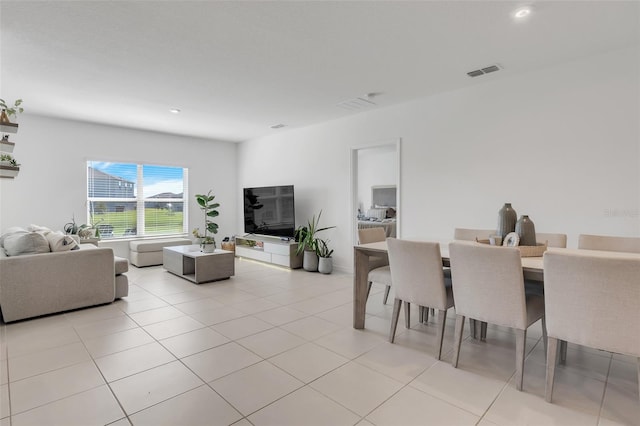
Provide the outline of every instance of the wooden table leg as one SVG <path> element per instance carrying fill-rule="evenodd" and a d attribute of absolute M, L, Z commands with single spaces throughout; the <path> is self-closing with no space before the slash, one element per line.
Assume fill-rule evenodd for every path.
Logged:
<path fill-rule="evenodd" d="M 369 263 L 369 258 L 368 254 L 354 248 L 354 282 L 353 315 L 353 327 L 356 329 L 363 329 L 365 324 L 365 316 L 368 284 L 367 279 Z"/>

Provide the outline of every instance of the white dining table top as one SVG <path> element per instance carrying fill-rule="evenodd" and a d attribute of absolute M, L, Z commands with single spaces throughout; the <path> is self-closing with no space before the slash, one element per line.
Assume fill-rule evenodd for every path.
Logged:
<path fill-rule="evenodd" d="M 568 248 L 562 248 L 548 247 L 547 252 L 560 252 L 578 255 L 583 255 L 587 254 L 591 256 L 624 259 L 640 259 L 640 253 L 632 253 L 607 251 L 591 250 Z M 522 257 L 522 264 L 523 268 L 535 271 L 543 271 L 543 256 L 537 257 Z M 387 245 L 386 241 L 356 245 L 355 248 L 359 248 L 369 251 L 387 253 Z M 449 260 L 449 250 L 447 242 L 440 244 L 441 255 L 444 260 Z"/>

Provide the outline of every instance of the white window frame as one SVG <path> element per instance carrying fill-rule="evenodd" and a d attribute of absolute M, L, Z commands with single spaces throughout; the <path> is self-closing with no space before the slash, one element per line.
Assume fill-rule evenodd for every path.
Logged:
<path fill-rule="evenodd" d="M 131 164 L 136 165 L 137 171 L 137 181 L 134 183 L 137 187 L 136 198 L 120 198 L 98 197 L 89 197 L 89 181 L 90 179 L 88 170 L 92 163 L 97 162 L 106 162 L 106 160 L 86 160 L 86 170 L 87 174 L 86 179 L 87 196 L 86 209 L 87 223 L 91 223 L 91 203 L 102 202 L 123 202 L 127 203 L 136 202 L 136 235 L 130 235 L 119 237 L 104 238 L 110 240 L 114 240 L 138 238 L 151 237 L 156 238 L 173 236 L 187 234 L 189 229 L 188 188 L 188 168 L 179 166 L 128 162 L 114 161 L 109 162 L 119 164 Z M 145 165 L 148 166 L 158 166 L 165 167 L 182 168 L 183 172 L 183 195 L 182 199 L 170 198 L 145 198 L 144 193 L 144 186 L 143 169 Z M 145 234 L 145 202 L 164 202 L 171 203 L 179 200 L 183 203 L 183 228 L 181 233 L 154 234 L 148 235 Z"/>

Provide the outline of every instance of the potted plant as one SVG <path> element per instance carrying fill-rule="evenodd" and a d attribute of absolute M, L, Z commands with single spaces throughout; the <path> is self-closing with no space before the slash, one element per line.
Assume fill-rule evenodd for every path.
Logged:
<path fill-rule="evenodd" d="M 303 269 L 310 271 L 318 271 L 318 262 L 317 247 L 318 243 L 316 234 L 327 229 L 335 228 L 335 226 L 320 228 L 318 227 L 322 211 L 322 209 L 317 217 L 314 215 L 310 221 L 308 221 L 307 226 L 298 227 L 295 232 L 296 241 L 298 241 L 297 255 L 304 252 L 303 263 Z"/>
<path fill-rule="evenodd" d="M 216 210 L 221 204 L 212 202 L 216 196 L 212 195 L 210 189 L 206 195 L 200 194 L 195 195 L 196 200 L 200 208 L 204 214 L 204 233 L 200 234 L 199 228 L 195 228 L 192 233 L 200 242 L 201 251 L 207 253 L 211 253 L 215 251 L 216 245 L 214 237 L 208 235 L 208 232 L 215 234 L 218 232 L 218 225 L 210 220 L 210 218 L 217 217 L 220 213 Z"/>
<path fill-rule="evenodd" d="M 20 165 L 11 154 L 0 154 L 0 177 L 12 178 L 17 176 L 20 169 L 19 168 Z"/>
<path fill-rule="evenodd" d="M 333 268 L 331 256 L 334 250 L 333 249 L 329 249 L 328 244 L 329 240 L 317 239 L 316 244 L 316 253 L 319 257 L 318 270 L 321 273 L 326 274 L 330 274 Z"/>
<path fill-rule="evenodd" d="M 17 113 L 21 113 L 25 110 L 20 106 L 22 103 L 22 99 L 16 100 L 13 106 L 8 106 L 4 99 L 0 99 L 0 107 L 2 110 L 0 114 L 0 124 L 2 132 L 12 133 L 16 133 L 18 128 L 18 124 L 13 123 L 9 120 L 11 116 L 17 117 Z"/>

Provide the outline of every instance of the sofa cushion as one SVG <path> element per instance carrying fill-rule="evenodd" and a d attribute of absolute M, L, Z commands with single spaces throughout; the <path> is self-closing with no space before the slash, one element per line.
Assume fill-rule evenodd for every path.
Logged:
<path fill-rule="evenodd" d="M 114 256 L 115 266 L 115 274 L 117 275 L 122 274 L 128 271 L 128 269 L 129 263 L 127 259 L 116 256 Z"/>
<path fill-rule="evenodd" d="M 60 232 L 50 232 L 45 234 L 51 250 L 53 252 L 67 251 L 71 250 L 75 250 L 79 249 L 79 245 L 71 236 L 63 234 Z"/>
<path fill-rule="evenodd" d="M 192 243 L 191 239 L 181 238 L 172 238 L 170 239 L 144 240 L 132 241 L 129 243 L 131 251 L 135 251 L 140 253 L 145 252 L 155 252 L 159 251 L 162 252 L 163 247 L 183 245 L 191 245 Z"/>
<path fill-rule="evenodd" d="M 23 231 L 5 235 L 3 239 L 3 245 L 7 256 L 15 256 L 29 254 L 47 253 L 50 252 L 49 243 L 45 236 L 37 232 L 29 232 Z"/>

